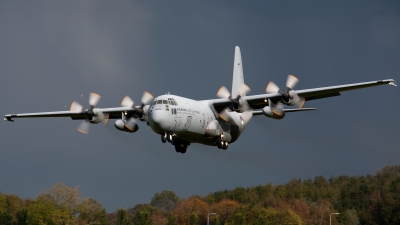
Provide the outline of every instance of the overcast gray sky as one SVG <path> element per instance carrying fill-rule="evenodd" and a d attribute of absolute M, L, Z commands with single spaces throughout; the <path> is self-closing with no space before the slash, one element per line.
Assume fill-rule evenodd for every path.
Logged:
<path fill-rule="evenodd" d="M 87 107 L 89 91 L 103 95 L 98 107 L 117 107 L 126 94 L 138 103 L 144 90 L 157 96 L 167 92 L 198 100 L 214 98 L 220 85 L 231 87 L 234 50 L 236 45 L 241 47 L 245 81 L 253 90 L 248 94 L 261 94 L 270 80 L 283 86 L 289 73 L 299 77 L 300 81 L 295 89 L 302 89 L 391 78 L 400 81 L 400 1 L 251 1 L 111 1 L 0 1 L 0 90 L 1 114 L 67 110 L 74 99 Z M 76 129 L 80 122 L 68 118 L 30 119 L 18 119 L 14 123 L 2 122 L 0 128 L 0 192 L 12 193 L 24 198 L 33 198 L 57 182 L 62 182 L 70 186 L 80 186 L 83 197 L 91 197 L 99 201 L 111 212 L 120 207 L 132 207 L 139 203 L 148 203 L 156 192 L 172 190 L 182 197 L 207 194 L 214 191 L 274 183 L 286 183 L 292 178 L 308 179 L 320 175 L 328 177 L 338 175 L 367 175 L 386 165 L 399 164 L 400 158 L 399 136 L 400 89 L 389 86 L 382 86 L 344 93 L 339 97 L 306 102 L 305 107 L 317 107 L 318 111 L 294 113 L 279 121 L 260 116 L 253 119 L 238 141 L 230 145 L 227 151 L 196 144 L 191 145 L 186 154 L 177 154 L 172 145 L 162 143 L 145 123 L 139 123 L 140 130 L 132 135 L 115 129 L 112 121 L 105 127 L 100 124 L 91 126 L 89 135 L 80 134 Z"/>

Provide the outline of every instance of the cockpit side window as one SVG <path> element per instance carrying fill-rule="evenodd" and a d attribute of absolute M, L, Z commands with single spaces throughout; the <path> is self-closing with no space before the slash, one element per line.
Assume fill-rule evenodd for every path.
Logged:
<path fill-rule="evenodd" d="M 162 104 L 162 100 L 158 100 L 157 103 L 158 104 Z"/>
<path fill-rule="evenodd" d="M 163 104 L 168 104 L 168 101 L 167 100 L 163 100 Z"/>

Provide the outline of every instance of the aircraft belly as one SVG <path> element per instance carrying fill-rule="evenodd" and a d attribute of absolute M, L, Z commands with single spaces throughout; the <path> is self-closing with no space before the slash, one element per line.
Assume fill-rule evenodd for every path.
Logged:
<path fill-rule="evenodd" d="M 177 135 L 177 139 L 186 141 L 192 143 L 196 143 L 213 146 L 216 146 L 215 139 L 211 137 L 207 137 L 202 134 L 197 133 L 189 131 L 186 131 L 182 132 L 176 132 L 175 134 Z"/>

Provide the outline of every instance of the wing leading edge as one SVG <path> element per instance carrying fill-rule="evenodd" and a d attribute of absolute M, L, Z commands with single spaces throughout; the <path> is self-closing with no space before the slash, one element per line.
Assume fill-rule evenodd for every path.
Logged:
<path fill-rule="evenodd" d="M 71 117 L 71 119 L 75 120 L 86 119 L 87 117 L 87 112 L 83 111 L 54 111 L 52 112 L 43 112 L 33 113 L 13 114 L 9 114 L 4 116 L 4 120 L 11 121 L 13 122 L 13 118 L 38 118 L 59 117 Z M 100 111 L 104 113 L 108 113 L 110 115 L 110 119 L 119 118 L 121 117 L 121 113 L 124 112 L 128 112 L 133 111 L 135 110 L 131 107 L 117 107 L 113 108 L 107 108 L 99 109 Z"/>
<path fill-rule="evenodd" d="M 330 97 L 339 96 L 341 92 L 354 90 L 371 87 L 383 85 L 387 84 L 393 86 L 397 86 L 393 79 L 387 79 L 385 80 L 380 80 L 367 82 L 348 84 L 335 86 L 331 86 L 311 89 L 295 90 L 298 96 L 304 97 L 306 101 Z M 278 93 L 274 93 L 272 94 L 268 94 L 252 95 L 243 97 L 249 104 L 253 109 L 260 109 L 268 105 L 268 99 L 272 99 L 274 101 L 279 101 L 282 97 L 282 95 Z M 223 109 L 230 106 L 231 102 L 229 99 L 213 99 L 212 103 L 216 110 L 219 111 L 218 109 Z"/>

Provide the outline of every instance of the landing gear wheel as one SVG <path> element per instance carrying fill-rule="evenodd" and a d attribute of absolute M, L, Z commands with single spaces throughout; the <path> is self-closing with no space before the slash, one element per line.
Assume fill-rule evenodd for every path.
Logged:
<path fill-rule="evenodd" d="M 167 141 L 172 143 L 172 135 L 173 134 L 169 133 L 166 135 Z"/>
<path fill-rule="evenodd" d="M 175 149 L 177 153 L 180 153 L 180 146 L 179 145 L 175 145 Z"/>
<path fill-rule="evenodd" d="M 228 148 L 228 142 L 223 142 L 222 149 L 225 150 Z"/>
<path fill-rule="evenodd" d="M 161 134 L 161 141 L 164 143 L 166 143 L 167 139 L 167 134 L 163 134 L 162 136 Z"/>
<path fill-rule="evenodd" d="M 183 154 L 186 153 L 187 149 L 187 147 L 188 146 L 184 145 L 181 147 L 181 151 L 179 151 Z"/>
<path fill-rule="evenodd" d="M 224 143 L 219 136 L 216 140 L 216 144 L 219 149 L 223 148 L 223 143 Z"/>
<path fill-rule="evenodd" d="M 188 146 L 189 145 L 187 145 L 183 143 L 177 143 L 179 144 L 175 144 L 175 148 L 176 152 L 184 154 L 184 152 L 185 154 Z"/>

